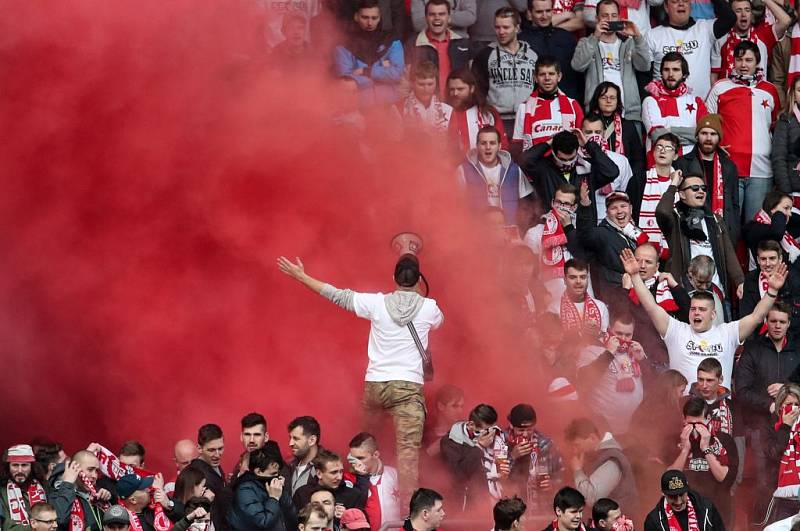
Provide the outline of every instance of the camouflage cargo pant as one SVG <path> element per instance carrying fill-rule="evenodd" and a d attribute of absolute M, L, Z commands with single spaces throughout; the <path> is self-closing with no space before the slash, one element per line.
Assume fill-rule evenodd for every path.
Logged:
<path fill-rule="evenodd" d="M 379 431 L 384 414 L 389 413 L 393 418 L 396 442 L 398 478 L 401 496 L 409 497 L 418 484 L 418 455 L 421 444 L 426 413 L 425 401 L 421 384 L 404 381 L 389 381 L 387 382 L 366 382 L 362 404 L 364 411 L 364 430 L 374 434 Z"/>

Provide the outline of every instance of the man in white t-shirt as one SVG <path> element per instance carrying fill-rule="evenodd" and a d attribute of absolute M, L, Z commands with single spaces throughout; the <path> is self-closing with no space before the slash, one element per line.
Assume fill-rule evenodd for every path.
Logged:
<path fill-rule="evenodd" d="M 762 324 L 786 278 L 788 271 L 785 264 L 781 263 L 769 278 L 769 287 L 751 314 L 743 317 L 739 320 L 719 325 L 712 324 L 716 316 L 713 296 L 710 292 L 697 291 L 691 297 L 688 324 L 671 317 L 656 301 L 638 274 L 638 262 L 630 250 L 626 249 L 620 254 L 624 268 L 631 278 L 638 299 L 666 344 L 671 368 L 681 372 L 688 381 L 695 381 L 698 366 L 705 357 L 714 357 L 721 363 L 723 370 L 723 381 L 731 381 L 735 351 L 740 344 Z"/>
<path fill-rule="evenodd" d="M 382 415 L 387 412 L 393 416 L 396 433 L 399 488 L 401 497 L 408 498 L 416 487 L 418 479 L 418 454 L 422 439 L 425 416 L 425 401 L 422 389 L 424 381 L 422 355 L 411 332 L 416 332 L 423 349 L 427 349 L 430 331 L 442 325 L 444 317 L 435 300 L 424 297 L 416 291 L 421 277 L 418 260 L 414 255 L 406 254 L 399 259 L 395 267 L 394 278 L 397 290 L 389 294 L 377 293 L 358 293 L 348 289 L 339 289 L 313 278 L 305 273 L 303 264 L 299 258 L 294 263 L 284 257 L 278 257 L 278 266 L 281 271 L 337 305 L 371 321 L 371 325 L 367 350 L 369 361 L 365 378 L 364 405 L 365 425 L 372 434 L 379 428 Z"/>

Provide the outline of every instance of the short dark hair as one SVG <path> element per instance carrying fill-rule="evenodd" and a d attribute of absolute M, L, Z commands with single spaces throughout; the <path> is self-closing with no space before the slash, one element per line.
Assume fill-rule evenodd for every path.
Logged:
<path fill-rule="evenodd" d="M 211 513 L 212 507 L 212 503 L 207 497 L 203 496 L 196 496 L 188 499 L 185 505 L 186 514 L 190 513 L 199 507 L 203 507 L 206 511 L 206 512 Z"/>
<path fill-rule="evenodd" d="M 738 58 L 743 57 L 746 52 L 749 51 L 753 52 L 756 60 L 757 67 L 761 60 L 761 54 L 759 49 L 757 45 L 751 41 L 747 40 L 741 40 L 735 47 L 733 51 L 734 58 Z"/>
<path fill-rule="evenodd" d="M 265 418 L 262 414 L 256 412 L 252 412 L 244 416 L 241 420 L 241 427 L 242 429 L 254 427 L 259 425 L 263 425 L 266 431 L 267 427 L 267 422 Z"/>
<path fill-rule="evenodd" d="M 321 504 L 310 502 L 298 512 L 298 524 L 307 525 L 309 521 L 311 516 L 314 514 L 327 520 L 328 517 L 326 512 Z"/>
<path fill-rule="evenodd" d="M 495 504 L 493 509 L 494 525 L 495 531 L 510 530 L 514 522 L 520 520 L 526 510 L 526 503 L 520 498 L 516 496 L 510 498 L 502 498 Z"/>
<path fill-rule="evenodd" d="M 757 251 L 756 256 L 758 256 L 758 253 L 762 251 L 772 251 L 777 252 L 779 257 L 781 257 L 783 252 L 780 243 L 773 240 L 761 240 L 757 246 Z"/>
<path fill-rule="evenodd" d="M 714 297 L 712 293 L 708 291 L 701 291 L 699 290 L 694 292 L 691 296 L 690 300 L 708 301 L 715 305 L 715 301 Z"/>
<path fill-rule="evenodd" d="M 256 468 L 265 471 L 272 463 L 277 464 L 279 469 L 284 468 L 285 464 L 276 443 L 275 445 L 267 443 L 263 448 L 254 450 L 249 453 L 249 470 L 254 472 Z"/>
<path fill-rule="evenodd" d="M 497 423 L 498 415 L 495 408 L 487 404 L 479 404 L 469 413 L 469 420 L 473 422 L 491 425 Z"/>
<path fill-rule="evenodd" d="M 600 5 L 615 5 L 619 14 L 620 9 L 620 6 L 617 0 L 600 0 L 596 5 L 596 11 L 599 10 Z"/>
<path fill-rule="evenodd" d="M 317 442 L 319 443 L 321 436 L 321 430 L 318 421 L 312 416 L 302 416 L 296 418 L 289 423 L 287 429 L 290 432 L 298 427 L 302 428 L 303 434 L 308 437 L 313 435 L 317 437 Z"/>
<path fill-rule="evenodd" d="M 579 145 L 577 137 L 573 132 L 564 130 L 557 133 L 553 136 L 551 146 L 553 154 L 558 152 L 567 154 L 577 152 Z"/>
<path fill-rule="evenodd" d="M 578 271 L 588 271 L 588 264 L 584 260 L 577 258 L 568 259 L 564 265 L 564 272 L 566 273 L 568 269 L 572 268 Z"/>
<path fill-rule="evenodd" d="M 682 71 L 684 78 L 688 77 L 690 73 L 688 63 L 684 56 L 679 52 L 675 51 L 671 51 L 664 55 L 661 61 L 662 67 L 665 62 L 680 62 Z M 659 75 L 661 70 L 661 66 L 659 69 Z"/>
<path fill-rule="evenodd" d="M 785 198 L 792 199 L 790 195 L 780 190 L 772 190 L 765 195 L 762 203 L 762 207 L 765 212 L 769 213 Z"/>
<path fill-rule="evenodd" d="M 569 423 L 565 429 L 565 439 L 568 441 L 574 441 L 579 438 L 583 439 L 593 435 L 599 436 L 599 430 L 593 421 L 585 417 L 574 419 Z"/>
<path fill-rule="evenodd" d="M 435 397 L 436 403 L 445 405 L 464 398 L 464 391 L 460 388 L 451 384 L 445 384 L 437 390 Z"/>
<path fill-rule="evenodd" d="M 722 376 L 722 367 L 720 363 L 716 358 L 710 357 L 706 357 L 698 364 L 697 368 L 697 372 L 704 371 L 702 372 L 713 373 L 718 378 Z"/>
<path fill-rule="evenodd" d="M 556 72 L 561 72 L 561 68 L 560 64 L 558 60 L 555 56 L 546 54 L 539 56 L 535 64 L 535 73 L 537 73 L 541 67 L 555 67 Z"/>
<path fill-rule="evenodd" d="M 783 301 L 778 301 L 773 304 L 771 309 L 769 310 L 767 315 L 769 315 L 769 312 L 776 311 L 787 314 L 788 319 L 791 321 L 792 315 L 792 310 L 789 304 Z"/>
<path fill-rule="evenodd" d="M 609 498 L 599 498 L 592 507 L 592 518 L 597 525 L 600 520 L 606 519 L 608 517 L 608 513 L 613 510 L 618 510 L 620 507 L 617 502 Z"/>
<path fill-rule="evenodd" d="M 122 456 L 137 456 L 141 457 L 141 460 L 144 461 L 145 455 L 145 449 L 142 444 L 134 440 L 130 440 L 123 443 L 120 450 L 119 455 Z"/>
<path fill-rule="evenodd" d="M 618 322 L 624 325 L 630 325 L 635 324 L 635 320 L 633 315 L 627 311 L 622 311 L 611 316 L 610 322 L 610 326 Z"/>
<path fill-rule="evenodd" d="M 507 417 L 507 419 L 512 426 L 520 426 L 521 424 L 529 422 L 535 425 L 537 421 L 537 417 L 536 412 L 532 405 L 523 403 L 521 403 L 514 406 L 510 411 Z"/>
<path fill-rule="evenodd" d="M 334 462 L 342 462 L 341 457 L 337 454 L 329 450 L 325 449 L 320 449 L 317 454 L 313 461 L 314 468 L 319 471 L 324 472 L 327 468 L 327 464 Z"/>
<path fill-rule="evenodd" d="M 417 516 L 424 510 L 428 510 L 432 509 L 437 501 L 443 501 L 442 495 L 432 489 L 424 488 L 419 488 L 412 494 L 409 505 L 409 514 L 412 518 Z"/>
<path fill-rule="evenodd" d="M 582 125 L 585 123 L 602 122 L 603 118 L 602 117 L 599 113 L 594 112 L 590 112 L 583 116 L 584 117 L 581 124 Z"/>
<path fill-rule="evenodd" d="M 708 417 L 709 407 L 706 401 L 702 397 L 694 396 L 687 399 L 683 406 L 682 411 L 684 417 L 688 416 L 697 417 Z"/>
<path fill-rule="evenodd" d="M 656 143 L 663 140 L 670 142 L 673 146 L 677 154 L 680 147 L 680 140 L 674 133 L 668 132 L 661 135 L 656 139 Z"/>
<path fill-rule="evenodd" d="M 355 3 L 355 11 L 356 13 L 362 9 L 379 8 L 378 0 L 357 0 Z"/>
<path fill-rule="evenodd" d="M 512 18 L 515 25 L 519 25 L 521 22 L 521 18 L 519 12 L 515 9 L 509 6 L 505 6 L 500 8 L 496 10 L 494 18 Z"/>
<path fill-rule="evenodd" d="M 604 81 L 599 83 L 595 89 L 589 104 L 589 112 L 596 113 L 600 113 L 599 104 L 600 98 L 610 90 L 615 90 L 617 95 L 617 108 L 615 109 L 615 113 L 622 115 L 623 111 L 623 105 L 620 86 L 610 81 Z"/>
<path fill-rule="evenodd" d="M 373 434 L 366 432 L 360 432 L 351 439 L 348 445 L 349 448 L 358 448 L 366 444 L 372 451 L 378 450 L 378 445 L 377 440 Z"/>
<path fill-rule="evenodd" d="M 476 140 L 479 139 L 481 134 L 492 133 L 496 135 L 498 143 L 499 143 L 501 139 L 500 134 L 497 128 L 493 125 L 485 125 L 479 129 L 476 135 Z"/>
<path fill-rule="evenodd" d="M 569 182 L 564 181 L 559 183 L 555 188 L 555 192 L 558 192 L 575 195 L 577 199 L 579 193 L 577 188 Z"/>
<path fill-rule="evenodd" d="M 198 433 L 197 441 L 198 445 L 202 447 L 210 441 L 223 438 L 223 431 L 218 425 L 214 424 L 205 424 L 199 428 Z"/>
<path fill-rule="evenodd" d="M 49 503 L 45 502 L 37 502 L 32 505 L 29 510 L 31 518 L 35 519 L 41 516 L 45 512 L 56 512 L 55 507 Z"/>
<path fill-rule="evenodd" d="M 556 494 L 554 498 L 553 505 L 554 512 L 557 508 L 563 512 L 569 509 L 583 509 L 586 502 L 584 496 L 577 490 L 571 487 L 562 487 Z"/>
<path fill-rule="evenodd" d="M 428 0 L 425 5 L 425 14 L 427 14 L 427 12 L 428 6 L 433 5 L 443 5 L 447 7 L 448 14 L 449 13 L 451 13 L 452 8 L 448 0 Z"/>

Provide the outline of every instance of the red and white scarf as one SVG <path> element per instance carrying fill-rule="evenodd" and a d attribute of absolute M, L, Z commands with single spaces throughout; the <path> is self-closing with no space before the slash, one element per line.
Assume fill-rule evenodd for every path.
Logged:
<path fill-rule="evenodd" d="M 529 149 L 532 144 L 532 138 L 533 128 L 537 121 L 536 112 L 541 100 L 537 87 L 531 94 L 525 103 L 525 114 L 523 126 L 523 149 Z M 578 126 L 577 121 L 578 118 L 572 105 L 572 100 L 563 92 L 559 89 L 556 96 L 558 100 L 562 126 L 562 130 L 571 130 L 571 128 Z M 543 100 L 549 103 L 550 100 Z"/>
<path fill-rule="evenodd" d="M 658 280 L 658 272 L 656 276 L 644 281 L 646 288 L 651 289 L 654 284 L 658 281 L 658 283 L 656 288 L 655 301 L 660 306 L 666 311 L 670 313 L 678 311 L 678 307 L 673 297 L 667 281 L 666 279 L 659 281 Z M 632 287 L 629 291 L 629 298 L 635 305 L 639 306 L 640 302 L 636 293 Z"/>
<path fill-rule="evenodd" d="M 168 531 L 172 528 L 172 524 L 168 517 L 165 514 L 163 508 L 160 503 L 156 503 L 151 500 L 150 508 L 154 511 L 155 514 L 153 526 L 156 531 Z M 129 515 L 131 524 L 130 525 L 132 531 L 144 531 L 138 514 L 135 513 L 126 507 L 126 509 Z M 120 501 L 120 505 L 124 506 Z"/>
<path fill-rule="evenodd" d="M 669 174 L 665 176 L 659 175 L 655 167 L 647 171 L 640 212 L 639 223 L 643 231 L 647 234 L 649 242 L 659 249 L 662 258 L 667 258 L 668 247 L 666 238 L 663 235 L 658 225 L 655 214 L 658 203 L 670 184 L 670 175 L 675 170 L 670 166 Z M 679 199 L 676 193 L 676 202 Z"/>
<path fill-rule="evenodd" d="M 84 531 L 85 527 L 85 513 L 81 501 L 81 497 L 76 495 L 70 510 L 70 531 Z M 95 486 L 94 481 L 83 472 L 79 472 L 79 479 L 89 493 L 89 503 L 98 507 L 104 511 L 108 509 L 109 504 L 99 498 Z M 98 525 L 102 525 L 102 522 L 97 522 Z"/>
<path fill-rule="evenodd" d="M 468 153 L 475 143 L 478 131 L 485 126 L 489 125 L 496 126 L 495 116 L 490 112 L 482 113 L 477 106 L 475 105 L 465 110 L 453 110 L 449 126 L 452 134 L 459 144 L 463 153 Z"/>
<path fill-rule="evenodd" d="M 593 298 L 589 297 L 587 293 L 584 296 L 584 302 L 583 314 L 580 314 L 575 303 L 571 302 L 566 293 L 561 297 L 560 306 L 560 315 L 563 331 L 582 331 L 585 324 L 590 323 L 594 324 L 598 330 L 602 328 L 602 316 L 599 307 Z"/>
<path fill-rule="evenodd" d="M 722 173 L 721 162 L 718 151 L 715 151 L 712 165 L 713 171 L 712 181 L 710 186 L 711 198 L 712 202 L 711 207 L 713 214 L 722 217 L 724 214 L 724 186 L 722 178 Z"/>
<path fill-rule="evenodd" d="M 613 222 L 607 219 L 606 218 L 607 223 L 623 237 L 630 242 L 634 242 L 636 244 L 631 248 L 635 248 L 648 242 L 648 235 L 630 220 L 624 228 L 620 228 Z"/>
<path fill-rule="evenodd" d="M 795 23 L 792 28 L 790 39 L 791 52 L 785 86 L 787 87 L 792 87 L 794 80 L 800 73 L 800 23 Z"/>
<path fill-rule="evenodd" d="M 608 126 L 604 132 L 603 138 L 610 144 L 609 140 L 612 134 L 613 134 L 615 138 L 613 151 L 621 155 L 625 155 L 624 145 L 622 139 L 622 119 L 620 113 L 614 113 L 613 118 L 613 122 Z"/>
<path fill-rule="evenodd" d="M 619 345 L 616 352 L 611 353 L 614 357 L 609 366 L 609 371 L 616 377 L 616 391 L 622 393 L 630 393 L 634 391 L 636 387 L 635 380 L 641 378 L 641 368 L 638 362 L 629 352 L 633 341 L 626 341 L 619 339 Z M 607 344 L 611 334 L 607 332 L 602 335 L 602 340 L 603 344 Z"/>
<path fill-rule="evenodd" d="M 560 219 L 554 209 L 553 209 L 542 217 L 544 227 L 542 233 L 541 242 L 542 252 L 540 256 L 540 260 L 543 266 L 543 273 L 546 279 L 563 278 L 564 274 L 563 267 L 565 262 L 565 258 L 567 238 L 562 227 Z"/>
<path fill-rule="evenodd" d="M 678 521 L 670 505 L 664 497 L 663 504 L 663 508 L 666 515 L 668 527 L 668 531 L 699 531 L 699 526 L 697 516 L 694 508 L 691 499 L 687 500 L 688 522 L 688 530 L 683 530 Z"/>
<path fill-rule="evenodd" d="M 800 256 L 800 245 L 791 235 L 788 231 L 784 231 L 783 237 L 780 242 L 783 249 L 788 255 L 790 263 L 794 263 L 798 256 Z M 759 223 L 769 225 L 771 224 L 771 216 L 762 209 L 755 215 L 754 220 Z"/>
<path fill-rule="evenodd" d="M 788 443 L 782 455 L 779 467 L 777 487 L 773 494 L 773 497 L 782 498 L 796 499 L 800 491 L 800 427 L 796 419 L 790 430 L 790 434 Z M 780 417 L 774 428 L 776 431 L 781 427 L 782 421 Z M 782 410 L 779 414 L 786 414 Z"/>
<path fill-rule="evenodd" d="M 645 90 L 656 99 L 666 97 L 673 98 L 677 98 L 691 92 L 686 84 L 687 83 L 682 83 L 674 89 L 667 89 L 661 80 L 653 80 L 645 86 Z"/>
<path fill-rule="evenodd" d="M 730 77 L 734 70 L 733 69 L 735 61 L 734 58 L 734 48 L 740 43 L 744 41 L 749 41 L 757 45 L 760 40 L 754 26 L 748 30 L 748 34 L 744 37 L 740 37 L 735 27 L 731 29 L 727 37 L 726 43 L 727 49 L 726 58 L 724 63 L 727 67 L 720 77 Z"/>
<path fill-rule="evenodd" d="M 403 104 L 403 116 L 411 118 L 437 132 L 442 132 L 447 130 L 449 119 L 448 115 L 445 110 L 444 105 L 436 95 L 433 95 L 429 108 L 433 107 L 433 117 L 427 116 L 426 108 L 412 92 L 405 100 Z"/>
<path fill-rule="evenodd" d="M 727 398 L 720 398 L 712 417 L 709 428 L 712 436 L 713 436 L 720 432 L 733 436 L 732 429 L 732 412 Z M 722 388 L 721 391 L 727 393 L 726 389 Z"/>
<path fill-rule="evenodd" d="M 19 525 L 30 525 L 27 509 L 37 503 L 47 501 L 45 490 L 38 481 L 33 479 L 27 489 L 27 502 L 24 497 L 21 489 L 13 480 L 9 480 L 7 484 L 7 494 L 10 518 L 13 523 Z"/>

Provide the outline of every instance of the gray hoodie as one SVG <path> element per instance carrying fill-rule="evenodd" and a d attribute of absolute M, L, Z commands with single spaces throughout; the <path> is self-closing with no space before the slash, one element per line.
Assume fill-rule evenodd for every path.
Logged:
<path fill-rule="evenodd" d="M 487 95 L 487 100 L 490 105 L 494 106 L 504 119 L 513 118 L 516 114 L 518 106 L 526 101 L 535 87 L 535 65 L 538 58 L 537 53 L 526 43 L 521 41 L 517 53 L 513 54 L 502 48 L 495 42 L 484 48 L 479 52 L 473 62 L 472 69 L 477 79 L 479 88 Z"/>

